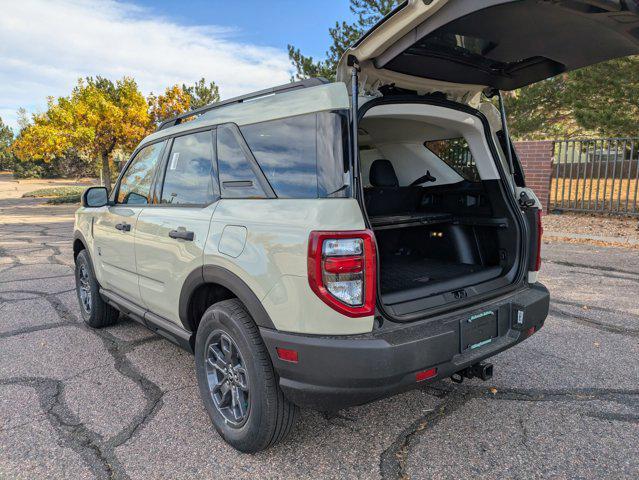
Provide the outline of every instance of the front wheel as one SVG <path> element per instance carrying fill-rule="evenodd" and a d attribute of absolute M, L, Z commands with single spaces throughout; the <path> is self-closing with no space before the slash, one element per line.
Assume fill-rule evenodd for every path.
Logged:
<path fill-rule="evenodd" d="M 263 450 L 279 442 L 290 432 L 297 414 L 297 407 L 285 398 L 278 384 L 270 358 L 254 322 L 240 301 L 235 298 L 214 304 L 204 314 L 198 328 L 195 347 L 197 381 L 203 402 L 215 428 L 227 443 L 242 452 L 253 453 Z"/>
<path fill-rule="evenodd" d="M 82 250 L 77 256 L 75 266 L 75 270 L 76 290 L 82 317 L 85 323 L 91 327 L 96 328 L 100 328 L 112 325 L 117 321 L 119 315 L 119 311 L 104 301 L 99 294 L 99 285 L 93 271 L 90 258 L 86 250 Z"/>

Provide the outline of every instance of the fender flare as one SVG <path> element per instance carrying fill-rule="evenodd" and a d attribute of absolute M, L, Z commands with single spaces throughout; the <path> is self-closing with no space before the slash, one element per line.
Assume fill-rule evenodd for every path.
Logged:
<path fill-rule="evenodd" d="M 73 246 L 78 239 L 82 244 L 83 244 L 84 248 L 89 254 L 90 255 L 88 243 L 80 230 L 75 230 L 73 234 Z M 74 261 L 76 256 L 76 252 L 74 250 Z"/>
<path fill-rule="evenodd" d="M 180 294 L 179 303 L 179 317 L 185 329 L 192 331 L 191 326 L 188 321 L 189 313 L 189 308 L 192 296 L 196 289 L 202 285 L 210 283 L 218 284 L 226 288 L 230 291 L 242 302 L 257 325 L 261 327 L 272 329 L 276 329 L 270 317 L 264 308 L 263 304 L 247 284 L 238 276 L 229 270 L 223 267 L 212 265 L 206 265 L 195 270 L 188 275 L 184 283 Z"/>

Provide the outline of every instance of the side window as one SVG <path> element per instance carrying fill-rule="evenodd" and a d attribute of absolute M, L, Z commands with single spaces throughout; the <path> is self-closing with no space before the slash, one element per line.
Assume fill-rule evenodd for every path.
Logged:
<path fill-rule="evenodd" d="M 261 186 L 257 176 L 253 169 L 251 162 L 240 145 L 232 127 L 228 125 L 222 125 L 217 128 L 217 155 L 219 174 L 219 178 L 222 196 L 226 198 L 266 198 L 265 193 Z"/>
<path fill-rule="evenodd" d="M 213 163 L 213 139 L 211 130 L 175 137 L 167 162 L 160 204 L 181 204 L 204 205 L 211 203 L 219 193 Z"/>
<path fill-rule="evenodd" d="M 259 123 L 241 127 L 240 130 L 264 174 L 279 198 L 318 198 L 317 153 L 317 121 L 315 113 Z"/>
<path fill-rule="evenodd" d="M 116 202 L 120 204 L 141 205 L 150 203 L 149 198 L 151 186 L 155 170 L 166 142 L 159 142 L 143 148 L 139 151 L 129 165 L 120 182 Z"/>
<path fill-rule="evenodd" d="M 466 180 L 473 182 L 480 182 L 481 180 L 475 161 L 467 142 L 463 137 L 449 139 L 428 141 L 424 142 L 424 146 Z"/>

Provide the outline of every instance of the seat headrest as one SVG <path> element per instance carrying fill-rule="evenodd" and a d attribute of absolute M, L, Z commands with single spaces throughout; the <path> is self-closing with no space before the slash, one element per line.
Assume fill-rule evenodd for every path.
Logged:
<path fill-rule="evenodd" d="M 398 187 L 399 183 L 393 166 L 389 160 L 385 159 L 378 159 L 371 164 L 369 176 L 370 184 L 375 187 Z"/>

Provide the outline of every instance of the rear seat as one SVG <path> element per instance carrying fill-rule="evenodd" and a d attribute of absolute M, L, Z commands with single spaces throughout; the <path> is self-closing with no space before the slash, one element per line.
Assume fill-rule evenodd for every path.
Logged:
<path fill-rule="evenodd" d="M 408 186 L 400 187 L 399 182 L 392 163 L 386 159 L 377 159 L 371 165 L 369 175 L 369 181 L 372 187 L 366 187 L 364 192 L 366 209 L 369 216 L 379 216 L 397 214 L 408 214 L 416 211 L 421 201 L 422 189 L 419 187 Z"/>

